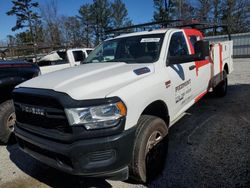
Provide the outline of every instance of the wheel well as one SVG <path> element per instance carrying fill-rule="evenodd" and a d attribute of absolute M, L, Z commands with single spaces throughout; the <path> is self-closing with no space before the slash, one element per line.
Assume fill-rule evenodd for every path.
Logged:
<path fill-rule="evenodd" d="M 224 70 L 225 70 L 227 74 L 229 74 L 229 70 L 227 62 L 224 66 Z"/>
<path fill-rule="evenodd" d="M 169 126 L 169 116 L 168 109 L 166 105 L 163 101 L 159 100 L 157 101 L 156 101 L 150 104 L 146 107 L 142 113 L 142 115 L 151 115 L 156 116 L 164 120 L 167 126 Z"/>
<path fill-rule="evenodd" d="M 11 99 L 12 95 L 11 97 L 11 94 L 15 86 L 7 86 L 5 87 L 0 87 L 0 94 L 1 92 L 0 99 L 0 103 L 2 103 L 7 100 Z"/>

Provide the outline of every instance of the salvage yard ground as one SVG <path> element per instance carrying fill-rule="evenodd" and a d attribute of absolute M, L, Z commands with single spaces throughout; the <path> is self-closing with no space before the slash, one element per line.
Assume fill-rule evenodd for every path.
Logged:
<path fill-rule="evenodd" d="M 224 98 L 217 98 L 210 94 L 193 106 L 181 120 L 171 128 L 169 135 L 169 144 L 167 160 L 163 172 L 153 181 L 146 186 L 151 187 L 188 187 L 192 188 L 199 187 L 250 187 L 250 59 L 237 59 L 234 64 L 235 70 L 229 77 L 229 82 L 228 95 Z M 124 182 L 85 178 L 73 176 L 66 174 L 42 164 L 21 151 L 17 148 L 16 144 L 6 146 L 0 146 L 0 187 L 7 188 L 29 188 L 34 187 L 38 188 L 51 187 L 99 187 L 103 188 L 114 187 L 124 188 L 133 187 L 145 187 L 142 185 L 134 184 L 130 182 Z"/>

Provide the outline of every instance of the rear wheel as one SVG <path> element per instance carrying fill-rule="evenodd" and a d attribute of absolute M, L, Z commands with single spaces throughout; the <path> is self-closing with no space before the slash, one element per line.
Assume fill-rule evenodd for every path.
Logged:
<path fill-rule="evenodd" d="M 16 118 L 14 110 L 14 108 L 12 100 L 9 100 L 1 104 L 0 105 L 0 141 L 4 143 L 7 143 L 12 132 L 13 132 L 14 128 L 14 126 Z"/>
<path fill-rule="evenodd" d="M 223 80 L 214 88 L 214 92 L 216 96 L 220 97 L 224 97 L 227 93 L 228 81 L 227 77 L 227 73 L 224 69 L 223 74 Z"/>
<path fill-rule="evenodd" d="M 149 180 L 153 178 L 159 174 L 163 169 L 167 151 L 167 137 L 168 130 L 165 122 L 161 119 L 157 117 L 148 115 L 142 115 L 138 123 L 138 129 L 136 134 L 136 138 L 133 153 L 132 160 L 130 166 L 130 177 L 138 182 L 146 183 Z"/>

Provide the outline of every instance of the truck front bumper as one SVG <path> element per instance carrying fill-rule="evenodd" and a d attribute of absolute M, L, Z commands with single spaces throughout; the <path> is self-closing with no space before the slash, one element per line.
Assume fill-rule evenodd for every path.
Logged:
<path fill-rule="evenodd" d="M 47 139 L 33 134 L 16 126 L 15 127 L 15 133 L 19 147 L 24 151 L 40 161 L 50 166 L 71 174 L 78 175 L 82 175 L 90 177 L 101 177 L 116 180 L 124 180 L 128 178 L 128 165 L 131 159 L 135 135 L 135 128 L 124 131 L 120 134 L 112 136 L 82 140 L 76 141 L 70 144 Z"/>

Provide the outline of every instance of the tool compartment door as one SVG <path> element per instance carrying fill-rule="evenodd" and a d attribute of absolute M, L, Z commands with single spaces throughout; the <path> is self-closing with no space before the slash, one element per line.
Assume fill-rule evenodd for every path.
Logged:
<path fill-rule="evenodd" d="M 223 75 L 222 73 L 224 69 L 225 64 L 227 64 L 228 65 L 229 73 L 231 73 L 233 69 L 232 52 L 233 51 L 232 48 L 233 44 L 232 41 L 225 41 L 223 42 L 215 43 L 211 43 L 211 52 L 210 56 L 211 62 L 213 66 L 212 72 L 213 74 L 212 83 L 212 87 L 214 87 L 223 79 Z"/>

